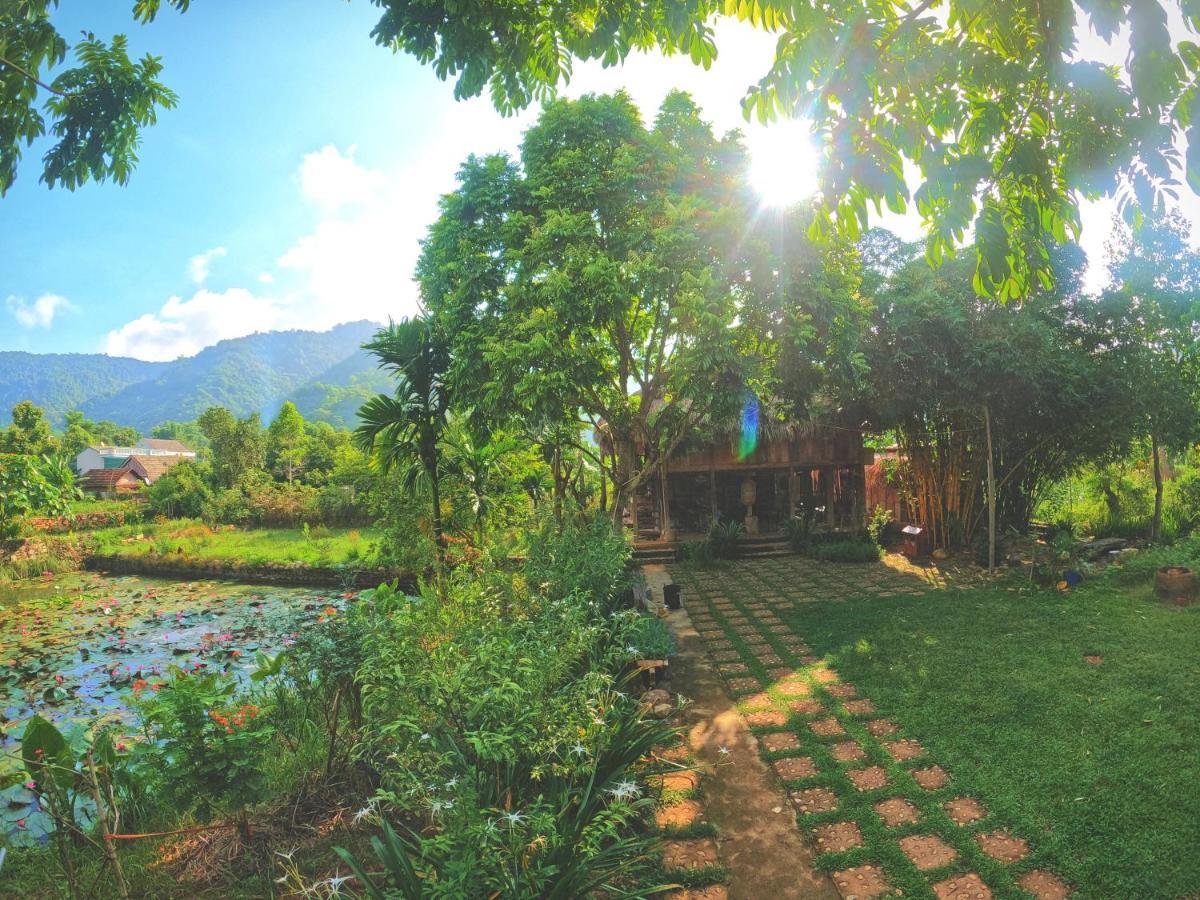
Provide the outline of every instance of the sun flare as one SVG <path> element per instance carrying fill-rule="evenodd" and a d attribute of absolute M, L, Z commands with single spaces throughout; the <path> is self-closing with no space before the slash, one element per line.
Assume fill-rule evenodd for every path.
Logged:
<path fill-rule="evenodd" d="M 752 186 L 765 204 L 782 207 L 792 206 L 817 192 L 819 155 L 808 123 L 794 119 L 753 128 L 747 138 L 750 160 L 749 178 Z"/>

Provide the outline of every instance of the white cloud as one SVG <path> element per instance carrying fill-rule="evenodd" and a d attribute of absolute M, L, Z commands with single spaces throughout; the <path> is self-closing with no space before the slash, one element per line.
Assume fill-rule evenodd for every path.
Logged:
<path fill-rule="evenodd" d="M 38 327 L 49 328 L 60 311 L 73 311 L 77 308 L 61 295 L 46 293 L 31 301 L 27 301 L 25 298 L 11 295 L 6 298 L 6 306 L 19 325 L 27 329 Z"/>
<path fill-rule="evenodd" d="M 275 280 L 274 276 L 268 272 L 261 272 L 257 277 L 258 281 L 263 284 L 272 284 Z"/>
<path fill-rule="evenodd" d="M 436 211 L 436 190 L 431 193 L 426 185 L 415 186 L 411 177 L 390 177 L 383 172 L 365 167 L 353 160 L 353 146 L 344 153 L 328 145 L 318 153 L 306 155 L 300 170 L 305 195 L 324 213 L 310 232 L 301 236 L 276 260 L 280 268 L 299 274 L 304 282 L 293 315 L 305 327 L 325 328 L 352 319 L 366 318 L 378 321 L 411 315 L 417 310 L 417 291 L 412 279 L 420 239 Z"/>
<path fill-rule="evenodd" d="M 209 276 L 211 263 L 216 259 L 226 256 L 228 251 L 224 246 L 218 246 L 191 257 L 188 265 L 193 282 L 198 285 L 203 284 Z"/>
<path fill-rule="evenodd" d="M 283 305 L 276 299 L 258 296 L 243 288 L 233 288 L 220 292 L 200 289 L 188 300 L 173 295 L 157 314 L 147 313 L 117 329 L 109 332 L 106 339 L 105 352 L 115 356 L 129 356 L 150 361 L 164 361 L 190 355 L 220 340 L 281 327 L 283 320 Z"/>
<path fill-rule="evenodd" d="M 327 145 L 319 151 L 307 154 L 302 161 L 299 173 L 299 178 L 303 195 L 328 213 L 336 213 L 344 207 L 368 203 L 377 198 L 387 188 L 388 180 L 383 173 L 363 167 L 354 160 L 357 147 L 351 145 L 344 154 L 335 145 Z"/>

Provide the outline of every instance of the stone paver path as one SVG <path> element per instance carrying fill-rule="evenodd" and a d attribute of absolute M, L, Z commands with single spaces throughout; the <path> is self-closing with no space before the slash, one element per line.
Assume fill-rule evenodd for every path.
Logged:
<path fill-rule="evenodd" d="M 1025 836 L 1008 832 L 980 798 L 969 796 L 919 739 L 831 669 L 785 621 L 787 611 L 798 603 L 871 595 L 883 598 L 920 592 L 973 578 L 969 573 L 925 570 L 892 556 L 883 564 L 835 565 L 795 557 L 727 563 L 712 571 L 673 566 L 670 575 L 682 586 L 685 606 L 719 674 L 757 740 L 758 752 L 789 793 L 798 829 L 814 846 L 818 864 L 832 873 L 834 882 L 844 898 L 903 896 L 969 900 L 1030 895 L 1041 900 L 1065 900 L 1071 889 L 1055 874 L 1037 866 L 1040 857 Z"/>

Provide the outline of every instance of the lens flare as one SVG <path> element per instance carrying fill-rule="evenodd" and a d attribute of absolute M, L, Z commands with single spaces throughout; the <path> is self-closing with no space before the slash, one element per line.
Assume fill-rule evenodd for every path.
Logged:
<path fill-rule="evenodd" d="M 748 394 L 744 403 L 741 419 L 741 430 L 738 454 L 738 461 L 744 460 L 756 450 L 758 441 L 759 419 L 759 404 L 757 400 L 752 394 Z"/>

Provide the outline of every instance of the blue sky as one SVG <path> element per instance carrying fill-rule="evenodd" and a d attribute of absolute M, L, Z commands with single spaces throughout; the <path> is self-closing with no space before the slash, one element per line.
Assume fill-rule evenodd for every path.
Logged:
<path fill-rule="evenodd" d="M 29 149 L 13 190 L 0 203 L 0 350 L 103 352 L 162 360 L 190 354 L 217 340 L 275 328 L 325 328 L 344 320 L 409 315 L 417 306 L 411 274 L 421 236 L 435 214 L 438 195 L 452 188 L 455 169 L 468 153 L 513 150 L 535 113 L 504 120 L 483 99 L 459 104 L 426 67 L 375 45 L 368 35 L 378 11 L 366 2 L 241 2 L 210 0 L 195 3 L 185 16 L 166 10 L 150 27 L 133 24 L 128 0 L 65 0 L 57 19 L 64 35 L 128 33 L 133 50 L 164 56 L 164 78 L 180 96 L 180 104 L 145 133 L 139 165 L 129 186 L 89 185 L 75 192 L 49 191 L 37 181 L 42 144 Z M 737 101 L 744 89 L 769 64 L 773 37 L 724 24 L 718 29 L 721 58 L 709 73 L 681 59 L 641 56 L 616 69 L 579 66 L 568 94 L 628 88 L 648 116 L 674 85 L 691 91 L 720 130 L 744 126 Z M 803 135 L 751 128 L 750 143 L 766 159 L 805 159 Z M 1085 244 L 1095 261 L 1107 235 L 1110 207 L 1085 210 Z M 1119 62 L 1123 52 L 1091 42 L 1096 55 Z M 916 222 L 885 222 L 915 237 Z M 792 167 L 796 178 L 811 178 L 810 162 Z"/>

